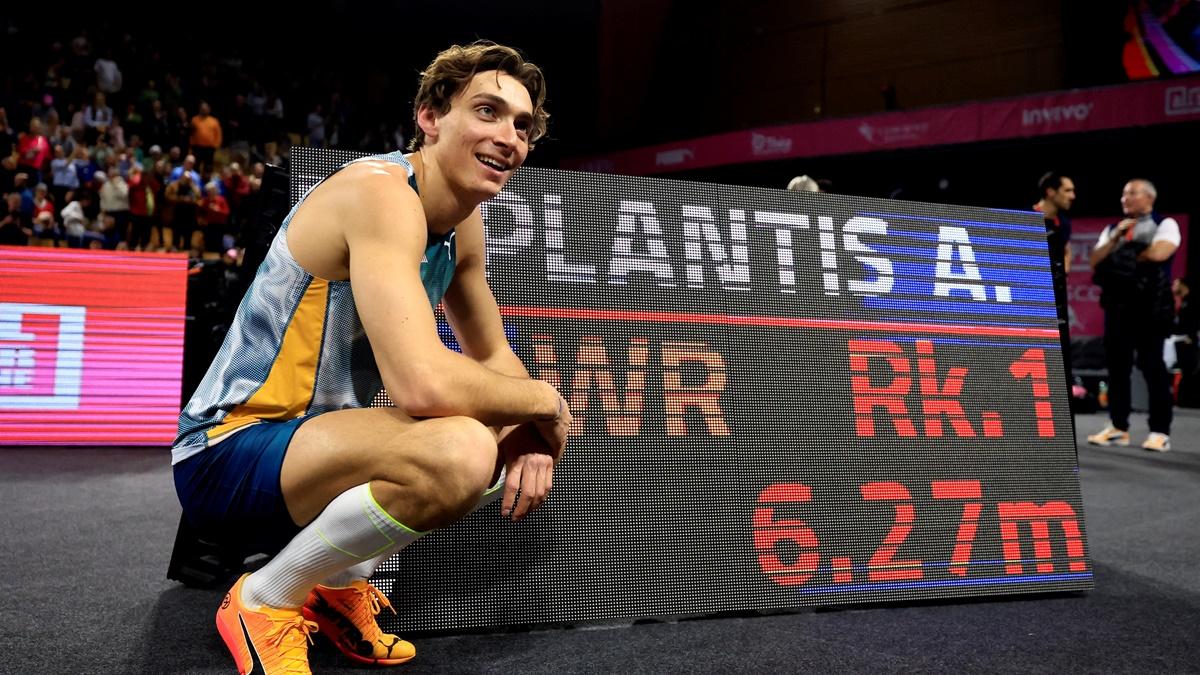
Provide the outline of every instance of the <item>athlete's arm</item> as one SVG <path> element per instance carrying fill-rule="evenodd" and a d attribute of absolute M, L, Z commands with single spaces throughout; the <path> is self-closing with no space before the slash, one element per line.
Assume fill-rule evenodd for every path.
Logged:
<path fill-rule="evenodd" d="M 512 350 L 505 333 L 497 304 L 486 278 L 483 222 L 478 209 L 456 229 L 457 258 L 454 278 L 443 300 L 447 317 L 464 354 L 493 370 L 510 376 L 529 378 L 528 372 Z M 505 489 L 501 509 L 518 521 L 542 503 L 551 489 L 554 466 L 564 450 L 571 423 L 571 415 L 565 400 L 559 400 L 560 409 L 555 419 L 503 429 L 498 434 L 507 469 Z M 521 502 L 516 502 L 518 487 L 522 496 Z"/>
<path fill-rule="evenodd" d="M 512 350 L 504 330 L 497 303 L 487 281 L 485 266 L 484 229 L 480 213 L 477 208 L 469 218 L 456 228 L 457 256 L 454 278 L 445 295 L 443 304 L 450 324 L 465 355 L 502 374 L 514 377 L 529 378 L 528 372 Z M 556 425 L 544 420 L 538 424 L 551 446 L 560 452 L 565 442 L 570 420 L 569 410 L 565 400 L 560 400 Z"/>
<path fill-rule="evenodd" d="M 507 376 L 446 348 L 438 337 L 435 319 L 419 274 L 428 231 L 422 207 L 402 168 L 383 168 L 370 164 L 356 168 L 355 180 L 339 182 L 349 194 L 339 212 L 349 259 L 349 274 L 357 309 L 371 343 L 382 378 L 394 405 L 413 417 L 469 416 L 489 425 L 504 425 L 557 417 L 560 397 L 549 384 L 524 377 Z"/>
<path fill-rule="evenodd" d="M 480 213 L 477 208 L 469 218 L 456 228 L 456 263 L 454 277 L 443 299 L 443 304 L 447 317 L 464 354 L 500 373 L 515 377 L 529 378 L 527 370 L 512 350 L 505 334 L 498 307 L 486 278 L 484 247 L 484 231 Z"/>

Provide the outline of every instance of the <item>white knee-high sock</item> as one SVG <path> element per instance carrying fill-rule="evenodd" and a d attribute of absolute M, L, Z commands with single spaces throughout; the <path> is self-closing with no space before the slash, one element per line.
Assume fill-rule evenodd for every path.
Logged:
<path fill-rule="evenodd" d="M 351 488 L 337 497 L 277 555 L 261 569 L 251 574 L 243 584 L 242 599 L 250 607 L 296 608 L 302 605 L 312 587 L 333 573 L 351 566 L 373 561 L 389 551 L 398 550 L 424 534 L 403 525 L 385 511 L 372 496 L 369 483 Z"/>
<path fill-rule="evenodd" d="M 366 581 L 383 562 L 406 546 L 409 542 L 398 543 L 378 556 L 363 562 L 357 563 L 326 578 L 321 584 L 330 587 L 343 587 L 351 585 L 354 581 Z M 505 472 L 502 468 L 499 477 L 495 484 L 482 495 L 473 512 L 494 501 L 502 495 L 505 479 Z"/>

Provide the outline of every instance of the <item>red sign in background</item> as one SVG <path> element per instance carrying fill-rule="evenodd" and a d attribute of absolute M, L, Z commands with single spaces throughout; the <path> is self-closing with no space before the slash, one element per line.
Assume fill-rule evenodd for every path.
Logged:
<path fill-rule="evenodd" d="M 0 247 L 0 445 L 169 445 L 176 435 L 182 374 L 187 262 L 186 256 L 38 248 Z"/>
<path fill-rule="evenodd" d="M 1093 283 L 1093 272 L 1089 263 L 1089 256 L 1105 226 L 1118 221 L 1120 217 L 1108 218 L 1077 218 L 1072 220 L 1071 249 L 1071 266 L 1068 278 L 1068 290 L 1070 313 L 1070 335 L 1075 338 L 1102 337 L 1104 333 L 1103 310 L 1100 306 L 1100 288 Z M 1180 227 L 1181 244 L 1174 257 L 1172 268 L 1172 278 L 1181 278 L 1185 275 L 1186 269 L 1189 217 L 1183 214 L 1164 214 L 1176 220 Z"/>

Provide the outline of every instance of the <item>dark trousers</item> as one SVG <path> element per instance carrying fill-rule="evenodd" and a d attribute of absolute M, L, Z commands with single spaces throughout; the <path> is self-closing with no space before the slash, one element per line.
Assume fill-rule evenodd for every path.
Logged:
<path fill-rule="evenodd" d="M 1144 375 L 1148 389 L 1150 413 L 1149 426 L 1152 432 L 1169 434 L 1172 420 L 1173 408 L 1170 379 L 1163 358 L 1163 344 L 1169 331 L 1148 317 L 1144 309 L 1108 308 L 1105 312 L 1105 334 L 1104 341 L 1109 379 L 1109 410 L 1112 423 L 1117 429 L 1128 430 L 1131 401 L 1131 368 L 1135 362 Z"/>

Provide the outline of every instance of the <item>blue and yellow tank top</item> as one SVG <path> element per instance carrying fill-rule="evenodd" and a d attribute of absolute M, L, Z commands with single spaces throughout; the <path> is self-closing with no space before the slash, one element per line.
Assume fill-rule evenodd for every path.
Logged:
<path fill-rule="evenodd" d="M 341 409 L 367 407 L 382 388 L 382 379 L 365 331 L 357 313 L 349 281 L 332 281 L 312 276 L 295 261 L 287 245 L 288 225 L 315 185 L 293 207 L 284 220 L 237 311 L 220 350 L 198 388 L 180 415 L 178 434 L 172 450 L 173 465 L 262 420 L 284 420 Z M 440 236 L 429 234 L 420 274 L 431 306 L 437 306 L 453 278 L 456 256 L 454 230 Z M 405 166 L 414 191 L 417 187 L 411 163 L 401 151 L 359 159 L 385 160 Z"/>

